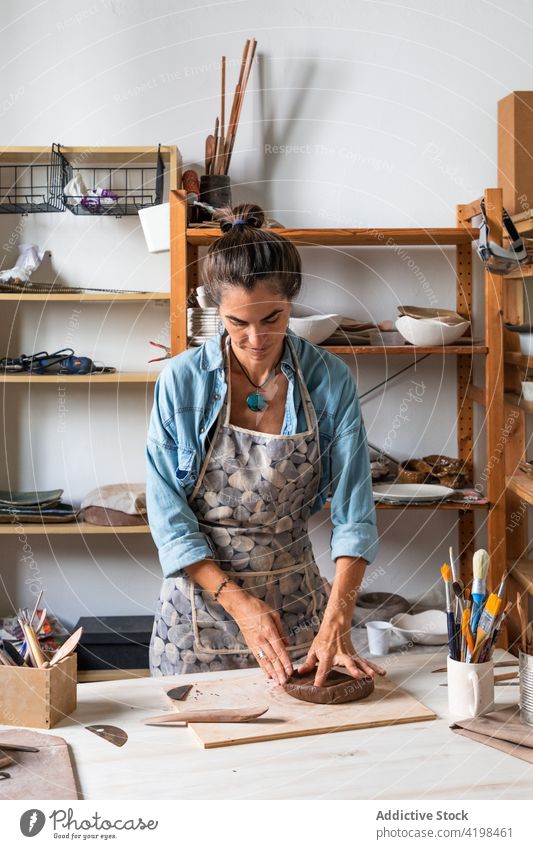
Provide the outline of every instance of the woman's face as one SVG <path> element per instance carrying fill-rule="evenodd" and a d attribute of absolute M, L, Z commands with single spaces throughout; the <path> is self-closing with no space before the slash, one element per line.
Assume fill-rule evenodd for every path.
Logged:
<path fill-rule="evenodd" d="M 259 362 L 271 358 L 273 354 L 279 351 L 288 326 L 291 304 L 287 299 L 278 292 L 276 286 L 265 282 L 256 285 L 251 292 L 239 286 L 228 286 L 224 288 L 219 310 L 220 316 L 231 339 L 232 347 L 241 351 L 250 359 Z"/>

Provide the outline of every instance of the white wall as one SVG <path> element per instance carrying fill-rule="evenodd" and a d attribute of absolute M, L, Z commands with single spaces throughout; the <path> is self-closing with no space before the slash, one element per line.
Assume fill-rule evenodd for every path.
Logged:
<path fill-rule="evenodd" d="M 363 0 L 202 2 L 119 0 L 20 2 L 3 2 L 1 142 L 6 145 L 178 144 L 186 166 L 201 167 L 204 143 L 217 115 L 220 56 L 228 56 L 231 89 L 246 36 L 258 38 L 258 54 L 245 104 L 231 168 L 235 200 L 255 200 L 284 224 L 307 226 L 453 226 L 455 204 L 479 196 L 485 186 L 496 184 L 496 102 L 511 90 L 533 88 L 530 3 L 521 0 L 510 7 L 482 2 L 367 2 Z M 62 486 L 75 501 L 98 482 L 142 479 L 144 437 L 150 400 L 141 388 L 120 388 L 68 388 L 66 429 L 58 430 L 58 391 L 45 387 L 26 389 L 7 387 L 2 397 L 6 436 L 1 483 L 31 488 Z M 2 537 L 3 614 L 15 605 L 28 604 L 37 578 L 45 586 L 47 603 L 70 625 L 81 615 L 151 612 L 161 576 L 152 541 L 135 536 L 71 538 L 30 537 L 31 557 L 19 539 Z M 453 252 L 410 248 L 407 259 L 374 250 L 304 250 L 306 280 L 301 299 L 310 306 L 378 320 L 396 317 L 399 302 L 454 307 Z M 137 219 L 92 219 L 63 214 L 25 217 L 0 216 L 0 245 L 9 244 L 12 234 L 23 241 L 35 241 L 52 252 L 50 272 L 66 283 L 157 290 L 168 288 L 168 256 L 148 255 Z M 425 383 L 422 404 L 409 404 L 409 421 L 395 431 L 393 452 L 400 458 L 443 451 L 455 454 L 455 391 L 453 359 L 433 358 L 363 404 L 370 440 L 380 445 L 388 435 L 412 379 Z M 434 590 L 448 545 L 455 542 L 455 513 L 380 514 L 381 545 L 371 589 L 390 588 L 414 599 Z M 167 316 L 163 307 L 152 304 L 143 307 L 82 305 L 74 342 L 77 352 L 132 369 L 144 369 L 151 352 L 146 340 L 164 338 Z M 71 304 L 46 309 L 29 306 L 2 309 L 1 336 L 12 353 L 63 346 L 70 330 Z M 407 362 L 403 358 L 361 357 L 355 366 L 361 392 Z M 330 574 L 327 518 L 315 519 L 314 543 L 324 572 Z M 1 252 L 4 267 L 9 267 L 15 254 Z M 273 145 L 293 146 L 275 154 Z"/>

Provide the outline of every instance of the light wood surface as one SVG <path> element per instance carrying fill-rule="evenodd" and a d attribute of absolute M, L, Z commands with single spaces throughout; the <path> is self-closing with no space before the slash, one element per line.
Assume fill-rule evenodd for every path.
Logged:
<path fill-rule="evenodd" d="M 367 698 L 358 702 L 336 705 L 317 705 L 297 700 L 288 695 L 281 687 L 266 683 L 263 673 L 257 673 L 253 676 L 238 678 L 225 677 L 211 682 L 197 681 L 184 702 L 176 702 L 177 717 L 188 709 L 206 709 L 220 707 L 236 709 L 250 708 L 254 706 L 268 706 L 268 712 L 257 720 L 235 725 L 211 723 L 191 723 L 189 727 L 204 748 L 211 748 L 336 732 L 358 728 L 375 727 L 436 719 L 436 715 L 387 677 L 376 679 L 374 692 Z"/>
<path fill-rule="evenodd" d="M 54 734 L 48 735 L 33 731 L 15 728 L 0 734 L 0 747 L 3 742 L 39 748 L 39 752 L 22 752 L 14 751 L 10 753 L 14 763 L 7 768 L 11 778 L 0 781 L 0 800 L 51 800 L 55 799 L 68 800 L 75 800 L 79 798 L 68 747 L 64 739 Z"/>
<path fill-rule="evenodd" d="M 471 345 L 417 346 L 407 344 L 396 346 L 376 346 L 364 345 L 356 346 L 334 345 L 323 345 L 319 346 L 331 352 L 341 354 L 371 355 L 375 354 L 386 355 L 421 356 L 426 354 L 449 355 L 454 354 L 464 356 L 470 356 L 473 354 L 487 354 L 488 348 L 484 345 Z"/>
<path fill-rule="evenodd" d="M 148 384 L 155 383 L 160 372 L 118 372 L 113 374 L 89 374 L 85 375 L 77 374 L 55 374 L 31 375 L 23 373 L 5 374 L 0 374 L 0 383 L 10 384 L 14 383 L 49 384 L 62 384 L 66 385 L 73 384 L 95 384 L 144 383 Z"/>
<path fill-rule="evenodd" d="M 378 228 L 347 228 L 335 229 L 311 228 L 307 229 L 273 228 L 271 232 L 281 235 L 290 241 L 301 246 L 379 246 L 385 248 L 397 245 L 408 245 L 415 246 L 428 245 L 453 246 L 470 243 L 480 235 L 478 230 L 470 230 L 467 226 L 456 228 L 429 228 L 425 229 L 397 228 L 382 229 Z M 187 241 L 192 245 L 207 246 L 221 236 L 221 231 L 217 228 L 188 228 L 186 232 Z"/>
<path fill-rule="evenodd" d="M 190 675 L 84 684 L 78 687 L 78 709 L 54 730 L 70 744 L 84 799 L 428 799 L 531 799 L 533 795 L 533 772 L 529 764 L 450 732 L 444 674 L 432 674 L 432 670 L 447 665 L 445 648 L 419 648 L 399 651 L 376 661 L 387 668 L 390 678 L 438 715 L 436 720 L 205 750 L 200 747 L 188 728 L 144 727 L 142 719 L 166 709 L 163 688 L 189 683 Z M 86 731 L 84 726 L 100 722 L 116 725 L 129 733 L 128 743 L 120 749 Z M 518 686 L 495 688 L 498 706 L 517 703 Z M 256 675 L 255 670 L 237 672 L 202 674 L 193 680 Z M 355 648 L 364 653 L 364 629 L 354 629 Z M 497 650 L 496 660 L 512 659 L 505 651 Z"/>
<path fill-rule="evenodd" d="M 35 302 L 59 301 L 74 302 L 100 302 L 157 301 L 165 301 L 170 299 L 170 292 L 130 293 L 27 293 L 12 293 L 0 292 L 0 301 Z"/>
<path fill-rule="evenodd" d="M 104 526 L 75 521 L 67 523 L 48 524 L 44 523 L 28 523 L 16 520 L 13 524 L 0 524 L 0 534 L 26 535 L 31 534 L 56 535 L 60 534 L 73 535 L 92 535 L 111 534 L 115 535 L 128 534 L 150 534 L 149 526 L 145 525 L 125 526 Z"/>

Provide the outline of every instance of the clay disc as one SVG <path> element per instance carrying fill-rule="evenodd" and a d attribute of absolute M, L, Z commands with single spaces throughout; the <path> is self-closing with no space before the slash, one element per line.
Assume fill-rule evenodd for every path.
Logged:
<path fill-rule="evenodd" d="M 354 678 L 347 674 L 333 670 L 329 674 L 324 685 L 316 688 L 313 683 L 317 671 L 302 676 L 296 671 L 282 687 L 293 698 L 317 704 L 342 704 L 363 699 L 369 696 L 374 691 L 374 680 L 370 677 Z"/>

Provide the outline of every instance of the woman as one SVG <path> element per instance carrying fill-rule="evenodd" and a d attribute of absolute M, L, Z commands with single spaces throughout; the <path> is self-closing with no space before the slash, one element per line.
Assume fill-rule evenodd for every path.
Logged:
<path fill-rule="evenodd" d="M 165 577 L 157 607 L 150 650 L 150 666 L 153 676 L 248 667 L 259 663 L 267 676 L 282 684 L 293 673 L 293 661 L 306 657 L 299 671 L 316 670 L 315 683 L 322 686 L 332 665 L 344 666 L 353 677 L 385 673 L 380 667 L 356 655 L 350 637 L 353 608 L 366 565 L 376 556 L 377 536 L 366 435 L 350 370 L 340 359 L 296 336 L 288 328 L 291 303 L 301 287 L 301 261 L 294 244 L 262 227 L 264 215 L 258 206 L 242 205 L 219 216 L 223 234 L 210 248 L 203 267 L 204 284 L 218 307 L 224 333 L 172 359 L 158 379 L 147 444 L 147 500 L 149 520 Z M 329 600 L 314 558 L 306 527 L 311 514 L 321 509 L 331 491 L 332 553 L 337 568 Z"/>

